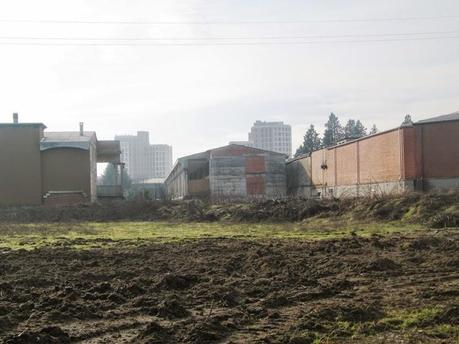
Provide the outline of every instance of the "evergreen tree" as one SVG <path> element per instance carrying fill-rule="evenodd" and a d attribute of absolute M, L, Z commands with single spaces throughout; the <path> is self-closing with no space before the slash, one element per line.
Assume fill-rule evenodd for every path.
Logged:
<path fill-rule="evenodd" d="M 349 119 L 344 128 L 344 134 L 346 138 L 353 138 L 355 133 L 356 128 L 356 124 L 355 120 L 351 119 Z"/>
<path fill-rule="evenodd" d="M 106 167 L 102 176 L 101 180 L 101 184 L 104 185 L 116 185 L 119 177 L 118 178 L 118 173 L 119 173 L 113 164 L 109 163 Z M 124 189 L 129 189 L 132 184 L 132 182 L 127 172 L 123 171 L 122 185 Z"/>
<path fill-rule="evenodd" d="M 402 121 L 402 126 L 409 126 L 413 125 L 413 121 L 412 120 L 411 115 L 407 114 L 409 115 L 406 115 L 403 122 Z"/>
<path fill-rule="evenodd" d="M 354 131 L 355 137 L 359 137 L 357 138 L 363 137 L 367 135 L 367 130 L 363 125 L 360 120 L 357 120 Z"/>
<path fill-rule="evenodd" d="M 378 133 L 378 130 L 375 124 L 373 124 L 372 128 L 370 130 L 369 135 L 372 135 Z"/>
<path fill-rule="evenodd" d="M 333 113 L 331 113 L 329 117 L 328 121 L 325 125 L 326 129 L 325 129 L 323 138 L 322 142 L 324 147 L 329 147 L 334 145 L 344 137 L 344 130 L 341 125 L 337 116 Z"/>
<path fill-rule="evenodd" d="M 359 138 L 367 135 L 366 133 L 366 129 L 363 125 L 360 120 L 354 121 L 356 120 L 350 119 L 347 123 L 344 129 L 344 132 L 345 138 Z"/>
<path fill-rule="evenodd" d="M 313 151 L 320 149 L 321 145 L 321 140 L 319 136 L 319 135 L 315 129 L 314 125 L 310 125 L 310 128 L 309 128 L 304 136 L 304 140 L 302 145 L 298 148 L 295 154 L 295 157 L 304 154 L 310 155 Z"/>

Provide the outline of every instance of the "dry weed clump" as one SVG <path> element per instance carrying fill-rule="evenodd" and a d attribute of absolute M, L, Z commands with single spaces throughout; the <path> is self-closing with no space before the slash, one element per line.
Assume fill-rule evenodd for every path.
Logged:
<path fill-rule="evenodd" d="M 459 192 L 429 193 L 424 194 L 410 193 L 399 195 L 387 195 L 376 197 L 372 197 L 337 199 L 304 199 L 298 198 L 219 203 L 215 204 L 199 200 L 175 201 L 123 201 L 85 205 L 50 207 L 36 207 L 0 208 L 0 222 L 26 223 L 36 222 L 113 221 L 125 220 L 134 221 L 188 221 L 211 222 L 215 221 L 250 222 L 292 222 L 301 221 L 312 217 L 333 218 L 340 217 L 350 219 L 377 221 L 401 221 L 426 225 L 433 228 L 452 227 L 457 227 L 459 223 Z"/>

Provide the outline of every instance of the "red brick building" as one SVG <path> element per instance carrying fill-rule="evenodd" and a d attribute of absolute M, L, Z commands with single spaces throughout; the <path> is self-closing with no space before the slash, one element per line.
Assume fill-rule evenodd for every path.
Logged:
<path fill-rule="evenodd" d="M 337 145 L 332 147 L 313 152 L 311 156 L 294 159 L 287 163 L 288 194 L 292 196 L 317 197 L 332 196 L 336 197 L 347 196 L 357 196 L 378 193 L 397 193 L 407 191 L 427 191 L 439 189 L 450 189 L 459 188 L 459 112 L 447 115 L 439 116 Z"/>

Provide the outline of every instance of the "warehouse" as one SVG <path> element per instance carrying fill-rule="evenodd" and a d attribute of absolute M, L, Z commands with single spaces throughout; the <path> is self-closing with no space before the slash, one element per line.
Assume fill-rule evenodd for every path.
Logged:
<path fill-rule="evenodd" d="M 398 193 L 409 191 L 420 191 L 445 190 L 459 188 L 459 112 L 448 114 L 413 123 L 404 124 L 400 127 L 340 144 L 336 146 L 316 151 L 309 156 L 300 157 L 287 162 L 288 190 L 288 195 L 299 197 L 350 197 L 375 194 Z"/>
<path fill-rule="evenodd" d="M 84 126 L 80 123 L 80 131 L 72 132 L 45 132 L 46 126 L 41 123 L 19 123 L 15 113 L 13 123 L 0 123 L 0 167 L 0 206 L 6 206 L 52 204 L 69 204 L 95 201 L 107 191 L 113 196 L 120 196 L 121 189 L 120 185 L 114 185 L 111 190 L 102 190 L 98 195 L 97 188 L 97 163 L 102 162 L 112 163 L 121 170 L 119 141 L 98 141 L 95 133 L 82 131 Z"/>
<path fill-rule="evenodd" d="M 199 198 L 217 200 L 223 200 L 263 198 L 278 198 L 286 196 L 286 173 L 285 164 L 286 156 L 283 154 L 234 144 L 183 157 L 178 160 L 165 182 L 166 191 L 168 198 L 173 199 Z"/>

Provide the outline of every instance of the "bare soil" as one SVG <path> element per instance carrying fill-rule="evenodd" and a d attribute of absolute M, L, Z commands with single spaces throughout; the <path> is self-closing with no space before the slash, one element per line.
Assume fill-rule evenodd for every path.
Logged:
<path fill-rule="evenodd" d="M 255 242 L 231 239 L 214 239 L 165 244 L 139 242 L 137 247 L 117 245 L 109 249 L 77 250 L 64 247 L 49 247 L 26 251 L 4 250 L 0 252 L 0 341 L 7 343 L 291 343 L 335 342 L 340 343 L 362 342 L 381 343 L 458 343 L 457 335 L 448 331 L 436 332 L 432 328 L 457 328 L 459 321 L 459 232 L 452 230 L 409 237 L 401 236 L 361 238 L 355 237 L 337 240 L 310 242 L 276 240 Z M 433 308 L 439 310 L 432 316 L 402 327 L 403 318 L 388 320 L 396 311 L 411 312 Z"/>

